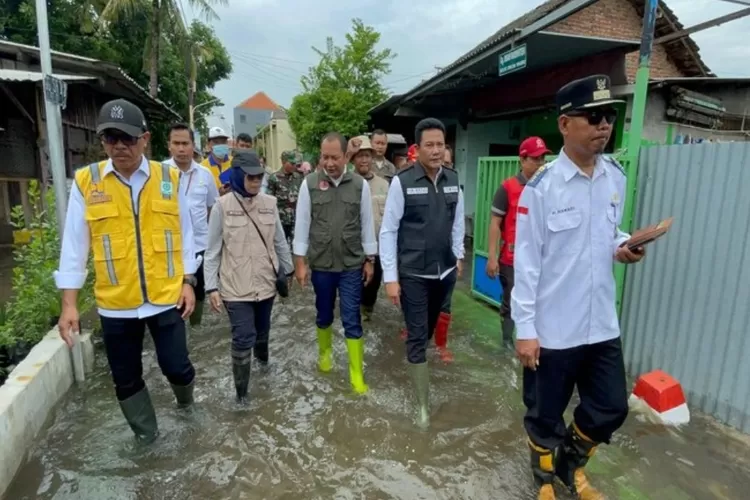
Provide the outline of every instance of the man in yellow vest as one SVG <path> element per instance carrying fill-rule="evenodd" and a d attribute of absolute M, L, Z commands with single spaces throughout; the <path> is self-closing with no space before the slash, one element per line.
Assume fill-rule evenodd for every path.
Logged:
<path fill-rule="evenodd" d="M 143 114 L 137 106 L 123 99 L 107 102 L 100 110 L 97 131 L 109 160 L 77 169 L 71 190 L 63 237 L 59 270 L 55 274 L 56 286 L 62 290 L 62 310 L 58 325 L 62 339 L 72 347 L 74 332 L 79 332 L 78 291 L 84 286 L 89 250 L 93 248 L 94 266 L 96 276 L 94 290 L 102 327 L 102 336 L 119 403 L 126 419 L 138 439 L 148 443 L 157 438 L 158 430 L 155 412 L 143 378 L 142 356 L 144 333 L 147 325 L 153 339 L 160 368 L 170 383 L 179 407 L 187 409 L 192 405 L 195 372 L 188 355 L 184 320 L 192 313 L 195 303 L 193 287 L 197 284 L 194 274 L 198 266 L 193 246 L 193 236 L 188 204 L 179 186 L 179 171 L 168 164 L 148 161 L 143 154 L 150 137 Z"/>
<path fill-rule="evenodd" d="M 208 137 L 209 154 L 203 161 L 201 165 L 209 169 L 213 175 L 220 194 L 223 194 L 229 191 L 228 183 L 224 183 L 220 179 L 221 174 L 231 166 L 231 149 L 229 145 L 229 137 L 223 129 L 219 127 L 210 127 Z"/>

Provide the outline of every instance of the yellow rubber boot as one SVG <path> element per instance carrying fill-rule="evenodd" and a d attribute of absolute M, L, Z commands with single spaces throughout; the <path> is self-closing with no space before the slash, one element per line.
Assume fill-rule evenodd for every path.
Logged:
<path fill-rule="evenodd" d="M 585 473 L 584 468 L 597 451 L 597 443 L 583 433 L 574 423 L 569 426 L 563 447 L 557 457 L 556 474 L 569 489 L 574 496 L 580 500 L 603 500 L 605 496 L 591 485 Z"/>
<path fill-rule="evenodd" d="M 368 386 L 364 383 L 363 368 L 364 349 L 363 338 L 358 339 L 346 339 L 346 343 L 349 356 L 349 362 L 350 382 L 356 394 L 365 394 L 368 390 Z"/>
<path fill-rule="evenodd" d="M 541 485 L 538 495 L 538 500 L 555 500 L 556 498 L 553 486 L 549 484 Z"/>
<path fill-rule="evenodd" d="M 574 482 L 576 491 L 579 499 L 582 500 L 604 500 L 605 496 L 590 484 L 583 468 L 577 468 L 574 473 Z"/>
<path fill-rule="evenodd" d="M 319 355 L 318 365 L 320 371 L 326 373 L 331 371 L 332 367 L 332 342 L 333 334 L 332 327 L 330 326 L 326 328 L 317 328 L 317 332 Z"/>

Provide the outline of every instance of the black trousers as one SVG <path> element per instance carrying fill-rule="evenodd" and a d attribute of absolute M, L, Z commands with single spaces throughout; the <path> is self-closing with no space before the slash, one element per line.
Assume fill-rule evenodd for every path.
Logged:
<path fill-rule="evenodd" d="M 185 324 L 178 309 L 174 308 L 151 317 L 142 319 L 101 317 L 102 337 L 113 379 L 118 400 L 124 401 L 144 388 L 142 357 L 145 329 L 147 325 L 154 343 L 158 362 L 162 372 L 172 385 L 185 386 L 193 382 L 195 371 L 188 354 Z"/>
<path fill-rule="evenodd" d="M 377 297 L 381 284 L 383 272 L 379 257 L 375 256 L 375 261 L 373 266 L 374 270 L 373 277 L 368 285 L 363 285 L 361 301 L 361 304 L 366 307 L 372 307 L 376 304 Z"/>
<path fill-rule="evenodd" d="M 294 226 L 293 224 L 291 225 L 282 225 L 283 230 L 288 243 L 291 246 L 294 236 Z"/>
<path fill-rule="evenodd" d="M 432 336 L 445 299 L 451 295 L 456 282 L 456 272 L 455 270 L 443 279 L 429 279 L 406 275 L 401 275 L 399 279 L 401 290 L 400 299 L 408 334 L 406 342 L 407 360 L 411 363 L 418 364 L 426 361 L 426 351 L 427 345 Z"/>
<path fill-rule="evenodd" d="M 499 277 L 502 288 L 502 300 L 500 308 L 500 314 L 503 319 L 510 319 L 511 313 L 511 294 L 514 284 L 514 267 L 506 264 L 500 264 L 500 270 Z"/>
<path fill-rule="evenodd" d="M 596 443 L 608 443 L 612 435 L 624 422 L 628 413 L 628 398 L 621 340 L 617 338 L 609 341 L 562 350 L 542 349 L 536 373 L 525 367 L 523 377 L 523 399 L 527 409 L 524 421 L 526 431 L 533 444 L 552 451 L 564 443 L 566 428 L 563 416 L 576 386 L 580 397 L 580 402 L 574 411 L 574 422 L 581 432 Z"/>
<path fill-rule="evenodd" d="M 248 351 L 257 345 L 267 345 L 269 341 L 269 335 L 271 324 L 271 315 L 275 296 L 264 300 L 255 302 L 247 301 L 223 301 L 230 321 L 232 336 L 232 351 Z"/>

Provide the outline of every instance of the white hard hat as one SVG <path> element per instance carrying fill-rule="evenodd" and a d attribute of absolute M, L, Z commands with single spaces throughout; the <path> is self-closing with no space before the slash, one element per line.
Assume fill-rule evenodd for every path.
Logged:
<path fill-rule="evenodd" d="M 208 139 L 211 140 L 217 138 L 229 138 L 229 137 L 221 127 L 210 127 L 208 135 Z"/>

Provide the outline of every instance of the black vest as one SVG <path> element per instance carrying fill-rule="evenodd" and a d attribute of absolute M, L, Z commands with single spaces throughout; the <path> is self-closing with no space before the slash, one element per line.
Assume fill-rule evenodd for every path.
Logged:
<path fill-rule="evenodd" d="M 404 210 L 398 233 L 398 273 L 410 275 L 438 275 L 456 265 L 456 258 L 452 249 L 452 233 L 459 193 L 458 177 L 454 170 L 443 168 L 434 185 L 423 168 L 419 162 L 397 173 L 402 188 L 404 199 Z"/>

